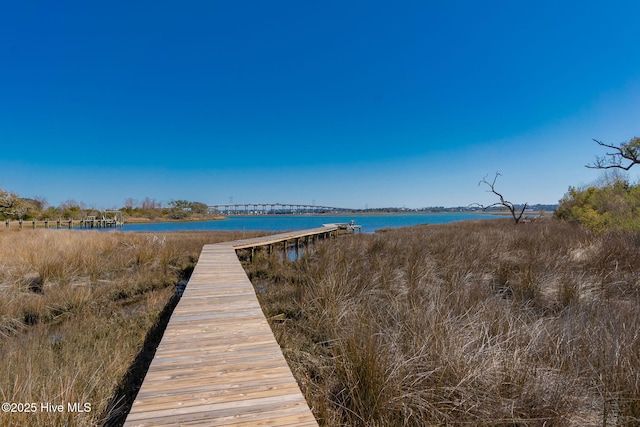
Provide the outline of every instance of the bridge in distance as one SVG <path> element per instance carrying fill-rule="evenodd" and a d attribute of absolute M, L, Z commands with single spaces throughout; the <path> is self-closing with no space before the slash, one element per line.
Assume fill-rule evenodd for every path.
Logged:
<path fill-rule="evenodd" d="M 208 205 L 209 213 L 219 213 L 225 215 L 266 215 L 289 214 L 314 214 L 337 213 L 352 211 L 352 209 L 335 207 L 321 206 L 316 205 L 296 204 L 266 203 L 229 203 L 223 204 Z"/>

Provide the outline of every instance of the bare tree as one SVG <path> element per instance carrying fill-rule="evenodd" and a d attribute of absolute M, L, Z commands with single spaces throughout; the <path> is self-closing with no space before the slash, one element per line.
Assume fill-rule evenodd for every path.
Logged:
<path fill-rule="evenodd" d="M 152 199 L 148 197 L 146 197 L 142 202 L 140 207 L 144 210 L 150 210 L 157 209 L 161 208 L 161 205 L 154 199 Z"/>
<path fill-rule="evenodd" d="M 500 201 L 487 206 L 477 203 L 471 204 L 480 207 L 484 210 L 496 206 L 503 206 L 507 208 L 510 212 L 516 224 L 518 224 L 522 218 L 525 211 L 528 205 L 526 202 L 522 207 L 522 208 L 518 214 L 516 212 L 516 208 L 514 204 L 504 199 L 503 195 L 495 190 L 495 186 L 497 179 L 501 174 L 497 171 L 492 182 L 487 181 L 487 175 L 479 182 L 478 186 L 483 184 L 489 187 L 488 191 L 499 197 Z"/>
<path fill-rule="evenodd" d="M 46 197 L 42 196 L 37 196 L 33 198 L 38 204 L 39 205 L 39 209 L 44 211 L 45 210 L 50 206 Z"/>
<path fill-rule="evenodd" d="M 595 161 L 593 163 L 586 165 L 587 168 L 600 169 L 611 169 L 616 168 L 626 170 L 628 170 L 635 165 L 640 163 L 640 137 L 634 137 L 628 141 L 621 143 L 618 145 L 609 144 L 593 139 L 597 144 L 613 151 L 605 153 L 605 156 L 597 156 Z"/>
<path fill-rule="evenodd" d="M 127 198 L 126 200 L 125 198 L 124 205 L 125 209 L 130 210 L 132 210 L 137 204 L 138 203 L 136 199 L 131 198 Z"/>

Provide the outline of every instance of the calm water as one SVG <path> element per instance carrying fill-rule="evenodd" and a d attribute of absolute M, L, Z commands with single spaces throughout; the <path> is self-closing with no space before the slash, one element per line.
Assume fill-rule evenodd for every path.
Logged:
<path fill-rule="evenodd" d="M 315 215 L 286 215 L 264 216 L 232 216 L 224 220 L 196 222 L 180 222 L 137 224 L 126 224 L 122 231 L 156 232 L 187 231 L 209 231 L 213 230 L 226 231 L 284 231 L 315 228 L 330 223 L 347 223 L 352 219 L 356 221 L 356 225 L 361 225 L 363 233 L 370 233 L 383 228 L 394 228 L 424 224 L 435 224 L 474 219 L 495 219 L 496 215 L 463 213 L 447 213 L 429 214 L 418 214 L 361 215 L 343 215 L 337 216 Z"/>

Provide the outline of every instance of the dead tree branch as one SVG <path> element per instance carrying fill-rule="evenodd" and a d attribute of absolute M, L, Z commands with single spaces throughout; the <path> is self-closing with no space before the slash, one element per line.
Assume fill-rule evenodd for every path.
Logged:
<path fill-rule="evenodd" d="M 515 224 L 518 224 L 522 218 L 525 210 L 529 204 L 525 203 L 519 213 L 516 212 L 516 208 L 514 204 L 506 200 L 505 199 L 502 194 L 495 190 L 495 185 L 498 178 L 501 174 L 497 171 L 492 182 L 487 181 L 487 175 L 478 183 L 478 187 L 483 184 L 489 187 L 487 191 L 492 193 L 498 197 L 500 201 L 487 206 L 477 203 L 473 203 L 472 205 L 478 206 L 484 210 L 497 206 L 503 206 L 507 208 L 510 212 L 514 220 Z"/>
<path fill-rule="evenodd" d="M 597 156 L 595 161 L 593 163 L 586 165 L 587 168 L 598 169 L 611 169 L 616 168 L 628 171 L 633 166 L 640 163 L 640 137 L 635 137 L 627 142 L 624 142 L 618 145 L 607 144 L 601 141 L 594 139 L 597 144 L 614 151 L 605 153 L 605 156 Z"/>

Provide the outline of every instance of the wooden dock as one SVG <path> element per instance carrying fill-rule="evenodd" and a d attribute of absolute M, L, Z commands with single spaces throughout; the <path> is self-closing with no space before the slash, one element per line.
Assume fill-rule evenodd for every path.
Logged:
<path fill-rule="evenodd" d="M 167 426 L 172 425 L 235 426 L 318 426 L 293 376 L 257 300 L 254 289 L 236 255 L 236 250 L 275 244 L 290 241 L 328 236 L 338 232 L 336 227 L 324 227 L 315 229 L 205 246 L 181 299 L 174 311 L 152 362 L 126 421 L 124 426 Z"/>
<path fill-rule="evenodd" d="M 61 219 L 63 218 L 52 219 L 48 218 L 41 220 L 32 219 L 28 220 L 18 219 L 17 221 L 5 220 L 5 226 L 7 229 L 11 228 L 13 223 L 16 222 L 19 229 L 23 229 L 26 224 L 34 229 L 39 228 L 46 228 L 44 229 L 55 228 L 57 229 L 64 228 L 72 229 L 73 227 L 86 228 L 120 228 L 124 227 L 124 217 L 121 211 L 102 211 L 100 216 L 87 216 L 80 220 L 74 220 L 70 218 Z"/>

